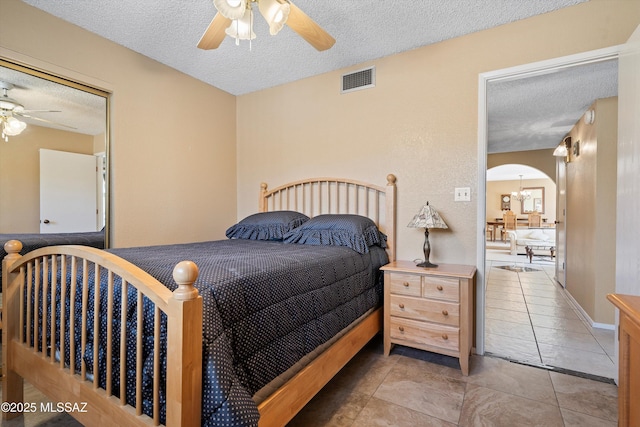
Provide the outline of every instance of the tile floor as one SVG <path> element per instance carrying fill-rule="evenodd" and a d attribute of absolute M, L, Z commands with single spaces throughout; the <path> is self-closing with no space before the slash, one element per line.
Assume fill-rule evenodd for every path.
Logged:
<path fill-rule="evenodd" d="M 585 322 L 566 295 L 565 290 L 554 281 L 555 265 L 546 257 L 535 259 L 531 265 L 524 255 L 511 256 L 507 250 L 487 249 L 486 278 L 486 315 L 485 351 L 491 354 L 536 365 L 566 369 L 609 379 L 614 378 L 615 340 L 614 330 L 593 328 Z M 529 267 L 537 270 L 528 272 L 516 272 L 499 268 L 505 266 Z"/>
<path fill-rule="evenodd" d="M 289 427 L 349 426 L 354 427 L 393 426 L 399 427 L 434 426 L 480 426 L 611 427 L 617 426 L 617 387 L 611 384 L 524 365 L 493 357 L 472 356 L 469 377 L 462 376 L 457 359 L 399 346 L 394 347 L 389 357 L 384 356 L 381 336 L 377 336 L 289 423 Z M 58 427 L 79 425 L 66 414 L 56 416 L 36 413 L 26 415 L 2 424 L 8 427 L 26 427 L 39 426 Z M 24 398 L 35 402 L 45 399 L 27 384 Z"/>
<path fill-rule="evenodd" d="M 356 356 L 303 410 L 288 426 L 339 426 L 365 427 L 374 426 L 519 426 L 615 426 L 617 422 L 617 389 L 614 385 L 510 362 L 499 358 L 472 356 L 470 376 L 462 376 L 456 359 L 399 346 L 395 347 L 389 358 L 382 355 L 381 340 L 377 339 Z"/>

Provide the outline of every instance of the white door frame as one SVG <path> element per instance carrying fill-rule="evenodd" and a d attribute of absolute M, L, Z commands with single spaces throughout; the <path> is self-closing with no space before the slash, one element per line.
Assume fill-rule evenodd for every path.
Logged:
<path fill-rule="evenodd" d="M 478 186 L 477 209 L 477 285 L 476 293 L 477 297 L 476 306 L 476 344 L 475 349 L 477 354 L 484 355 L 485 315 L 485 274 L 486 260 L 484 231 L 486 223 L 486 183 L 487 161 L 487 122 L 488 118 L 487 105 L 487 84 L 491 82 L 513 80 L 545 74 L 556 71 L 586 64 L 600 62 L 613 59 L 617 59 L 624 45 L 618 45 L 610 47 L 512 67 L 479 74 L 478 111 Z"/>

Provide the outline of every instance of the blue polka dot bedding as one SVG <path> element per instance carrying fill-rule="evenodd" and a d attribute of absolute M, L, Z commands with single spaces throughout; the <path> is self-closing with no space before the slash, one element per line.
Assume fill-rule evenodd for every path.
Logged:
<path fill-rule="evenodd" d="M 382 305 L 382 276 L 378 268 L 389 262 L 385 250 L 373 245 L 366 254 L 343 246 L 290 244 L 281 242 L 234 239 L 220 241 L 136 248 L 114 249 L 109 251 L 135 264 L 172 290 L 177 288 L 172 277 L 173 267 L 182 260 L 191 260 L 198 265 L 199 275 L 195 285 L 203 299 L 203 345 L 202 426 L 256 426 L 259 418 L 257 406 L 251 397 L 259 390 L 371 309 Z M 137 331 L 137 311 L 135 289 L 129 288 L 127 315 L 128 342 L 126 356 L 127 378 L 135 378 L 135 341 L 141 332 L 143 340 L 143 412 L 152 416 L 154 308 L 145 297 L 143 304 L 144 321 L 142 331 Z M 160 384 L 161 422 L 165 420 L 166 318 L 161 314 Z M 119 332 L 121 315 L 119 303 L 113 305 L 113 367 L 120 364 Z M 75 363 L 79 369 L 80 360 L 85 359 L 90 376 L 93 363 L 93 325 L 88 325 L 87 347 L 83 355 L 80 348 L 75 348 Z M 101 388 L 106 384 L 106 344 L 100 339 L 98 360 Z M 106 298 L 101 298 L 99 337 L 106 336 Z M 135 406 L 135 384 L 133 380 L 126 387 L 126 402 Z M 81 306 L 81 283 L 74 302 L 76 308 Z M 114 378 L 112 386 L 118 398 L 120 386 L 118 378 Z M 120 286 L 115 286 L 114 301 L 120 301 Z M 106 295 L 106 276 L 100 287 L 101 295 Z M 92 302 L 94 286 L 90 284 L 88 297 Z M 67 363 L 71 360 L 67 345 L 64 356 Z M 91 303 L 87 316 L 93 320 Z"/>
<path fill-rule="evenodd" d="M 100 249 L 104 249 L 105 241 L 104 231 L 99 231 L 95 232 L 65 233 L 26 233 L 0 234 L 0 261 L 7 255 L 3 245 L 10 240 L 18 240 L 22 243 L 23 247 L 19 254 L 23 255 L 36 249 L 43 247 L 58 245 L 81 245 L 88 246 Z M 0 292 L 2 291 L 2 271 L 0 262 Z"/>

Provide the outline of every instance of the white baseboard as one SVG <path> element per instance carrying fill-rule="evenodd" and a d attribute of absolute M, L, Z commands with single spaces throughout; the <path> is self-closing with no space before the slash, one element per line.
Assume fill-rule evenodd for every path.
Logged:
<path fill-rule="evenodd" d="M 586 312 L 568 291 L 565 288 L 565 294 L 568 298 L 570 302 L 578 312 L 584 322 L 586 322 L 590 327 L 595 328 L 609 330 L 615 330 L 615 324 L 607 324 L 594 322 Z"/>

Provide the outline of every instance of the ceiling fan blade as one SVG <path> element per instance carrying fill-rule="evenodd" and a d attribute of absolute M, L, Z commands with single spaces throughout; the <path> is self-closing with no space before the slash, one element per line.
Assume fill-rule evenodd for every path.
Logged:
<path fill-rule="evenodd" d="M 27 114 L 17 113 L 13 113 L 17 116 L 47 123 L 72 129 L 78 129 L 74 127 L 67 125 L 41 118 L 32 116 Z"/>
<path fill-rule="evenodd" d="M 218 13 L 217 12 L 213 19 L 198 43 L 197 47 L 204 50 L 215 49 L 220 45 L 226 35 L 225 30 L 231 24 L 231 20 Z"/>
<path fill-rule="evenodd" d="M 18 114 L 29 113 L 59 113 L 62 111 L 58 110 L 34 110 L 31 109 L 27 110 L 23 110 L 19 111 L 19 112 L 14 110 L 14 113 Z"/>
<path fill-rule="evenodd" d="M 327 50 L 335 44 L 335 39 L 323 29 L 314 21 L 300 9 L 290 2 L 290 12 L 286 24 L 293 30 L 319 51 Z"/>

